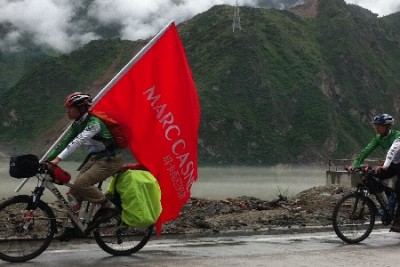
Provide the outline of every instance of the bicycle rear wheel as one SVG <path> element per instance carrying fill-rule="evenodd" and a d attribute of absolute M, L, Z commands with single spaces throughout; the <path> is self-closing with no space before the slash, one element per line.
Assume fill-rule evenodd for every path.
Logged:
<path fill-rule="evenodd" d="M 152 234 L 153 230 L 153 225 L 146 228 L 139 228 L 131 227 L 122 222 L 120 215 L 116 215 L 107 221 L 99 224 L 97 228 L 94 229 L 93 234 L 96 241 L 99 246 L 106 252 L 112 255 L 117 256 L 121 256 L 130 255 L 140 250 L 146 245 L 150 238 Z"/>
<path fill-rule="evenodd" d="M 344 196 L 336 205 L 333 212 L 332 223 L 335 232 L 339 238 L 348 243 L 352 244 L 361 242 L 368 237 L 373 229 L 375 221 L 376 207 L 372 200 L 359 193 L 351 193 L 351 194 Z"/>
<path fill-rule="evenodd" d="M 24 262 L 33 259 L 42 253 L 49 245 L 56 231 L 56 222 L 54 214 L 48 205 L 41 200 L 35 209 L 31 195 L 19 195 L 3 201 L 0 205 L 0 259 L 9 262 Z"/>

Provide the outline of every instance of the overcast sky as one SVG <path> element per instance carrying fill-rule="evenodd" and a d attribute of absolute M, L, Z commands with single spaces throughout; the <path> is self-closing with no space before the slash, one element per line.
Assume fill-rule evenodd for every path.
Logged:
<path fill-rule="evenodd" d="M 355 4 L 367 9 L 368 9 L 374 13 L 376 13 L 380 16 L 384 16 L 390 14 L 400 11 L 400 1 L 398 0 L 345 0 L 346 3 L 351 4 Z"/>
<path fill-rule="evenodd" d="M 116 25 L 120 26 L 119 36 L 123 39 L 137 40 L 147 38 L 154 35 L 173 19 L 177 23 L 190 19 L 195 15 L 205 11 L 217 4 L 235 4 L 237 0 L 92 0 L 88 10 L 81 5 L 85 1 L 67 0 L 0 0 L 0 24 L 4 23 L 13 24 L 13 30 L 4 36 L 0 36 L 0 50 L 18 50 L 22 36 L 31 36 L 36 44 L 44 45 L 62 52 L 68 52 L 94 39 L 101 38 L 87 25 Z M 400 0 L 346 0 L 346 2 L 356 4 L 368 9 L 381 16 L 400 11 Z M 262 0 L 239 0 L 239 5 L 257 6 L 257 2 L 262 2 Z M 83 11 L 87 12 L 85 16 L 79 15 L 79 21 L 75 15 Z"/>

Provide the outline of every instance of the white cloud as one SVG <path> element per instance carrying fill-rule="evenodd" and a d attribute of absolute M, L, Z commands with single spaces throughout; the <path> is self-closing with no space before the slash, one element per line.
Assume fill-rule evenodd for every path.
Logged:
<path fill-rule="evenodd" d="M 0 48 L 8 47 L 9 51 L 19 49 L 18 42 L 23 36 L 33 36 L 34 43 L 44 45 L 63 52 L 68 52 L 94 39 L 101 38 L 94 32 L 93 25 L 102 25 L 106 26 L 115 25 L 121 25 L 120 38 L 133 40 L 149 38 L 155 34 L 172 20 L 178 23 L 189 19 L 197 14 L 205 11 L 215 5 L 224 4 L 235 5 L 236 0 L 154 0 L 150 1 L 136 0 L 91 0 L 86 14 L 79 20 L 75 17 L 78 13 L 82 16 L 82 11 L 85 10 L 84 4 L 89 1 L 69 0 L 0 0 L 0 23 L 11 23 L 13 27 L 12 31 L 0 39 Z M 347 0 L 346 3 L 354 3 L 381 15 L 385 15 L 400 10 L 400 5 L 397 0 Z M 260 0 L 239 0 L 239 5 L 254 6 L 259 4 L 266 5 Z"/>
<path fill-rule="evenodd" d="M 8 1 L 2 0 L 0 3 L 0 22 L 9 22 L 22 34 L 28 34 L 34 36 L 35 43 L 52 47 L 54 47 L 60 50 L 69 50 L 74 44 L 69 41 L 71 41 L 68 32 L 71 29 L 70 20 L 74 13 L 74 6 L 67 0 L 36 0 L 32 1 L 28 0 L 16 1 Z"/>
<path fill-rule="evenodd" d="M 9 32 L 1 39 L 0 40 L 0 51 L 4 51 L 17 52 L 21 50 L 22 49 L 19 45 L 18 43 L 21 36 L 20 32 L 14 30 Z"/>
<path fill-rule="evenodd" d="M 146 38 L 156 33 L 164 26 L 168 23 L 173 20 L 178 23 L 186 20 L 201 12 L 203 12 L 215 5 L 220 4 L 233 4 L 234 1 L 223 0 L 193 1 L 186 0 L 182 1 L 163 0 L 143 1 L 117 0 L 95 0 L 90 7 L 88 15 L 102 23 L 118 23 L 122 25 L 121 38 L 126 39 L 133 39 Z"/>
<path fill-rule="evenodd" d="M 400 4 L 398 0 L 345 0 L 346 3 L 350 4 L 354 4 L 362 7 L 369 10 L 374 13 L 378 14 L 379 16 L 383 16 L 391 14 L 400 11 Z"/>

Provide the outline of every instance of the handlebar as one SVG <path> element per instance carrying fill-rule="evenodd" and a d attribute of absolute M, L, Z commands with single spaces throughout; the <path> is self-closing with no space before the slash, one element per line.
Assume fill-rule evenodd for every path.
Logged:
<path fill-rule="evenodd" d="M 51 181 L 55 183 L 60 185 L 69 183 L 70 179 L 71 179 L 71 175 L 63 169 L 57 165 L 48 161 L 43 161 L 45 162 L 40 163 L 37 171 L 37 174 L 48 174 L 52 179 Z"/>
<path fill-rule="evenodd" d="M 347 172 L 351 173 L 362 174 L 362 175 L 369 174 L 373 174 L 374 176 L 375 172 L 371 167 L 372 166 L 360 166 L 355 168 L 353 169 L 355 170 L 348 170 L 350 169 L 346 167 L 344 168 Z"/>

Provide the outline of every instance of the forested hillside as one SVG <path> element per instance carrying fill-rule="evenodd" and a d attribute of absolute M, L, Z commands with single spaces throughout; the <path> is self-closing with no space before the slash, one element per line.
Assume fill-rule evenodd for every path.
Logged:
<path fill-rule="evenodd" d="M 200 164 L 227 164 L 270 165 L 278 163 L 325 163 L 329 158 L 354 156 L 369 140 L 374 134 L 369 122 L 376 113 L 389 112 L 399 119 L 400 81 L 400 17 L 399 13 L 380 18 L 367 10 L 354 5 L 348 5 L 342 0 L 315 0 L 307 5 L 287 11 L 258 8 L 240 7 L 241 30 L 232 31 L 233 6 L 216 6 L 186 22 L 179 25 L 179 31 L 187 53 L 201 101 L 201 121 L 199 145 Z M 96 94 L 147 41 L 124 41 L 116 39 L 94 41 L 70 54 L 51 58 L 24 75 L 13 87 L 2 94 L 0 100 L 0 151 L 11 153 L 33 152 L 43 154 L 59 135 L 67 123 L 63 103 L 64 96 L 70 92 L 79 90 Z"/>

